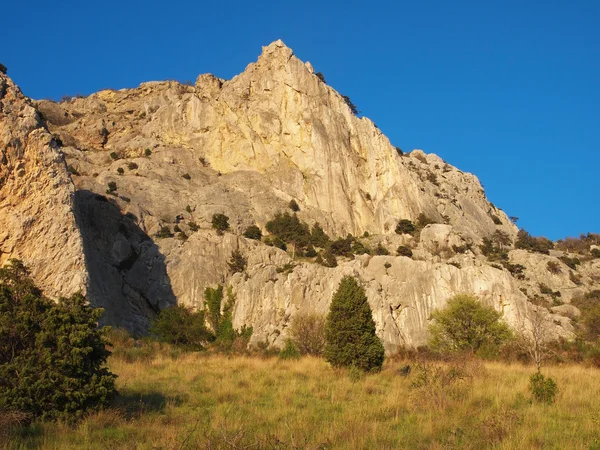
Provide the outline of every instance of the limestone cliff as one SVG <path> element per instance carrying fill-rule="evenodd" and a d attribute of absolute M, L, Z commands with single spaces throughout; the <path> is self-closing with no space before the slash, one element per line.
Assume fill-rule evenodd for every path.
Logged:
<path fill-rule="evenodd" d="M 81 290 L 85 291 L 87 272 L 84 260 L 82 239 L 73 215 L 74 186 L 66 167 L 63 155 L 53 137 L 44 126 L 37 111 L 8 77 L 0 73 L 0 265 L 12 258 L 22 259 L 31 270 L 36 281 L 52 296 L 69 295 Z"/>
<path fill-rule="evenodd" d="M 343 97 L 314 74 L 312 66 L 299 60 L 280 40 L 264 48 L 258 60 L 228 82 L 207 74 L 199 76 L 193 87 L 172 81 L 144 83 L 135 89 L 109 90 L 59 103 L 40 101 L 35 104 L 65 155 L 77 189 L 73 212 L 78 228 L 64 236 L 82 235 L 85 268 L 89 271 L 88 294 L 94 303 L 106 306 L 105 321 L 143 332 L 154 312 L 176 302 L 202 308 L 204 287 L 221 283 L 231 285 L 237 298 L 233 323 L 254 326 L 254 339 L 280 343 L 291 318 L 300 311 L 316 310 L 324 313 L 341 277 L 352 273 L 364 282 L 380 336 L 389 352 L 399 345 L 424 344 L 430 312 L 456 293 L 473 293 L 502 312 L 508 322 L 518 327 L 534 307 L 528 300 L 540 292 L 539 282 L 548 278 L 547 261 L 562 264 L 555 256 L 531 254 L 520 250 L 510 250 L 510 263 L 524 266 L 524 279 L 517 278 L 500 266 L 492 267 L 478 251 L 479 242 L 501 230 L 511 243 L 518 230 L 503 212 L 488 202 L 478 179 L 451 166 L 437 156 L 417 150 L 402 155 L 369 119 L 355 117 Z M 369 234 L 360 241 L 368 247 L 384 246 L 393 253 L 399 245 L 411 246 L 414 257 L 365 255 L 340 259 L 338 268 L 328 268 L 242 236 L 247 226 L 255 224 L 263 228 L 276 212 L 287 210 L 291 198 L 300 205 L 299 218 L 311 225 L 318 221 L 332 237 Z M 590 290 L 600 282 L 600 266 L 593 261 L 583 264 L 577 285 L 566 269 L 552 279 L 551 287 L 562 292 L 567 303 L 574 293 Z M 435 223 L 425 226 L 415 237 L 394 233 L 399 219 L 416 220 L 422 214 Z M 246 273 L 231 275 L 226 261 L 237 248 L 249 258 Z M 556 335 L 569 335 L 572 328 L 566 313 L 559 310 L 545 313 L 556 324 Z M 220 237 L 211 228 L 211 216 L 217 212 L 229 215 L 232 231 Z M 157 238 L 157 233 L 163 227 L 182 230 L 185 236 Z M 22 241 L 12 233 L 10 241 Z"/>

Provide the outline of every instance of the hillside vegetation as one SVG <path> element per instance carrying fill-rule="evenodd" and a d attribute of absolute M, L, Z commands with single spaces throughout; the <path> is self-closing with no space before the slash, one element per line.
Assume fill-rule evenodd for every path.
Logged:
<path fill-rule="evenodd" d="M 600 448 L 600 370 L 573 365 L 548 367 L 545 371 L 558 382 L 560 392 L 554 405 L 532 402 L 527 382 L 535 369 L 517 364 L 468 361 L 443 363 L 428 361 L 387 360 L 381 373 L 357 376 L 350 370 L 334 369 L 322 359 L 307 357 L 296 360 L 251 356 L 230 356 L 202 353 L 183 353 L 166 345 L 134 346 L 134 341 L 124 339 L 115 347 L 109 368 L 120 376 L 116 382 L 121 396 L 108 408 L 91 414 L 74 427 L 59 423 L 41 423 L 26 427 L 5 428 L 4 445 L 7 449 L 35 448 L 48 449 L 99 449 L 296 448 L 499 448 L 512 449 L 535 448 Z M 448 373 L 460 373 L 456 382 L 448 382 Z M 407 363 L 413 369 L 406 374 Z"/>

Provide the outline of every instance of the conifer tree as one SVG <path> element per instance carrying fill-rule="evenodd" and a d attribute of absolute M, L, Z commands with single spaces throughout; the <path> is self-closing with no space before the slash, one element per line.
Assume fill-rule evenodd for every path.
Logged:
<path fill-rule="evenodd" d="M 372 317 L 372 313 L 363 288 L 358 283 L 356 279 L 350 276 L 346 276 L 341 281 L 337 291 L 333 297 L 326 323 L 326 336 L 325 359 L 335 367 L 349 367 L 353 366 L 364 371 L 373 371 L 380 370 L 384 359 L 384 348 L 376 333 L 375 324 Z"/>

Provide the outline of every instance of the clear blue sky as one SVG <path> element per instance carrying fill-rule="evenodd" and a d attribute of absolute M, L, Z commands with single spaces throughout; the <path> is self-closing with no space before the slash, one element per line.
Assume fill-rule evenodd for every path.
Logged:
<path fill-rule="evenodd" d="M 66 94 L 88 94 L 103 88 L 135 87 L 142 81 L 167 79 L 194 80 L 198 74 L 208 72 L 229 79 L 258 57 L 263 46 L 280 37 L 303 60 L 309 60 L 334 88 L 346 95 L 398 146 L 405 150 L 416 148 L 439 155 L 446 161 L 479 177 L 491 201 L 519 220 L 518 224 L 532 233 L 555 239 L 587 232 L 600 232 L 599 182 L 600 153 L 600 1 L 511 0 L 501 1 L 399 1 L 289 2 L 281 1 L 245 2 L 69 1 L 6 1 L 2 7 L 2 34 L 0 60 L 27 96 L 57 99 Z"/>

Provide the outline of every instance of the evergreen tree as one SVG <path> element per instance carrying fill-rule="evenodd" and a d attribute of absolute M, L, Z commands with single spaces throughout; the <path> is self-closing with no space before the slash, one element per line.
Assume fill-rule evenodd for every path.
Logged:
<path fill-rule="evenodd" d="M 105 329 L 98 329 L 97 322 L 102 313 L 102 309 L 95 309 L 88 305 L 86 299 L 80 294 L 61 299 L 56 303 L 45 297 L 30 279 L 28 270 L 18 260 L 13 260 L 0 271 L 0 410 L 18 410 L 34 417 L 54 418 L 59 417 L 71 418 L 80 416 L 85 410 L 105 405 L 116 393 L 114 376 L 105 365 L 110 352 L 106 348 Z"/>
<path fill-rule="evenodd" d="M 325 358 L 335 367 L 349 367 L 353 366 L 364 371 L 371 371 L 380 370 L 384 359 L 384 348 L 376 333 L 375 324 L 372 317 L 372 313 L 363 288 L 358 283 L 356 279 L 350 276 L 345 276 L 342 280 L 332 300 L 326 322 L 326 335 Z"/>

